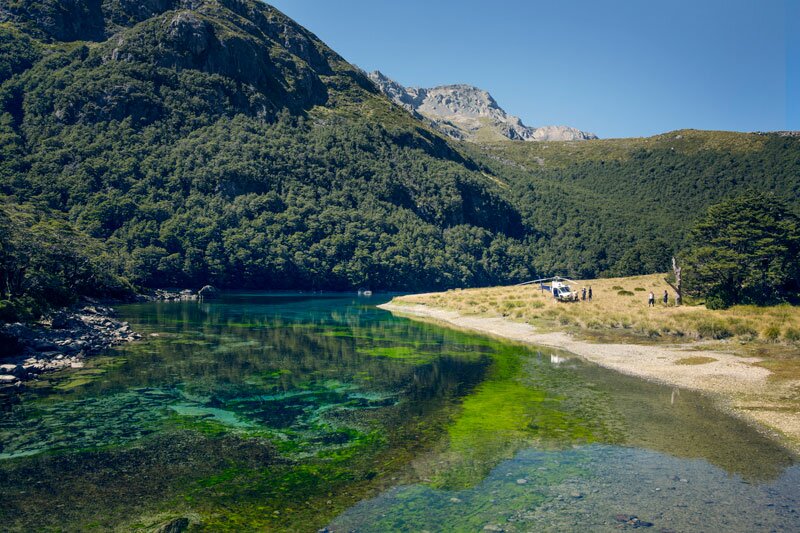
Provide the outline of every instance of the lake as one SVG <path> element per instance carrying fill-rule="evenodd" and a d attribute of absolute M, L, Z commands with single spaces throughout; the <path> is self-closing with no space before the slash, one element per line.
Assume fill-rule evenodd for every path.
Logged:
<path fill-rule="evenodd" d="M 800 470 L 796 457 L 773 440 L 723 412 L 704 396 L 616 374 L 555 350 L 520 345 L 397 317 L 374 307 L 388 298 L 334 294 L 230 293 L 212 302 L 161 302 L 121 306 L 118 311 L 145 339 L 88 359 L 85 367 L 48 375 L 20 395 L 0 397 L 0 529 L 12 531 L 153 530 L 175 518 L 188 518 L 191 530 L 386 531 L 591 531 L 650 528 L 654 531 L 800 531 Z"/>

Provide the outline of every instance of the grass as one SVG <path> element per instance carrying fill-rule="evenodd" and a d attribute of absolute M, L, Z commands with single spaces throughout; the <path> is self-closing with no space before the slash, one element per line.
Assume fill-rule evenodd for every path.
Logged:
<path fill-rule="evenodd" d="M 466 315 L 503 316 L 515 321 L 526 322 L 545 330 L 568 330 L 573 333 L 593 338 L 657 342 L 686 342 L 698 340 L 727 340 L 733 346 L 755 343 L 770 351 L 770 345 L 791 347 L 796 352 L 800 345 L 800 307 L 782 305 L 769 307 L 737 306 L 724 310 L 709 310 L 703 305 L 686 305 L 679 307 L 674 306 L 674 294 L 661 275 L 577 281 L 572 288 L 576 290 L 591 286 L 593 291 L 593 300 L 570 303 L 556 302 L 547 291 L 542 292 L 538 286 L 484 288 L 405 296 L 395 299 L 397 303 L 429 305 L 457 311 Z M 655 293 L 657 302 L 654 308 L 648 308 L 647 298 L 650 290 Z M 661 299 L 665 289 L 669 295 L 669 303 L 664 305 Z"/>
<path fill-rule="evenodd" d="M 675 364 L 682 365 L 701 365 L 711 363 L 717 361 L 717 359 L 711 357 L 699 356 L 694 356 L 692 357 L 688 357 L 677 360 Z"/>
<path fill-rule="evenodd" d="M 492 142 L 488 139 L 481 139 L 487 152 L 496 156 L 513 161 L 531 168 L 543 167 L 548 168 L 563 168 L 578 163 L 590 161 L 627 161 L 636 150 L 666 149 L 686 154 L 691 154 L 706 150 L 723 151 L 733 153 L 746 153 L 762 149 L 767 139 L 762 135 L 720 131 L 679 130 L 647 138 L 602 139 L 574 142 L 544 142 L 526 143 Z"/>

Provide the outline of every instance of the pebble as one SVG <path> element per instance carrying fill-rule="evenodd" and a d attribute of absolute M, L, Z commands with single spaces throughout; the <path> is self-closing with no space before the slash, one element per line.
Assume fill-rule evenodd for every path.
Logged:
<path fill-rule="evenodd" d="M 524 478 L 521 478 L 516 480 L 516 483 L 519 485 L 527 484 L 528 482 L 528 480 Z"/>

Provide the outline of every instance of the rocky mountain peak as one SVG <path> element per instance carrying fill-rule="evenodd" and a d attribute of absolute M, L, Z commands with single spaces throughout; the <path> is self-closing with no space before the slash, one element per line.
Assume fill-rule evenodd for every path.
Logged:
<path fill-rule="evenodd" d="M 454 138 L 475 141 L 486 141 L 507 139 L 528 141 L 581 140 L 596 139 L 596 135 L 566 126 L 527 127 L 518 117 L 509 114 L 503 110 L 489 92 L 477 87 L 465 84 L 447 85 L 429 88 L 405 87 L 379 71 L 369 73 L 369 79 L 389 98 L 402 107 L 427 119 L 442 132 Z"/>

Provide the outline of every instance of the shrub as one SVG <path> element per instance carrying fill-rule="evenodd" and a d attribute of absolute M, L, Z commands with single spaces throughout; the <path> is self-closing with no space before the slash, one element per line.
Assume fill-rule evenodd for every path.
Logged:
<path fill-rule="evenodd" d="M 15 322 L 19 320 L 17 310 L 14 305 L 10 301 L 6 300 L 2 300 L 0 303 L 0 322 L 9 322 L 7 323 Z"/>
<path fill-rule="evenodd" d="M 780 337 L 781 332 L 779 326 L 772 325 L 767 327 L 761 332 L 761 336 L 765 339 L 773 342 L 777 341 Z"/>
<path fill-rule="evenodd" d="M 645 292 L 646 290 L 646 289 L 641 287 L 637 287 L 633 290 L 639 292 Z"/>
<path fill-rule="evenodd" d="M 750 336 L 755 337 L 757 334 L 756 330 L 749 325 L 738 322 L 733 324 L 732 324 L 731 328 L 734 335 L 739 336 Z"/>
<path fill-rule="evenodd" d="M 619 290 L 617 293 L 618 295 L 623 296 L 633 296 L 634 294 L 633 292 L 625 290 Z"/>
<path fill-rule="evenodd" d="M 800 329 L 791 327 L 788 327 L 784 332 L 783 336 L 785 340 L 795 342 L 800 340 Z"/>
<path fill-rule="evenodd" d="M 722 339 L 731 337 L 733 334 L 731 330 L 723 323 L 713 320 L 702 320 L 697 323 L 697 332 L 699 337 L 703 338 Z"/>
<path fill-rule="evenodd" d="M 612 287 L 612 290 L 623 290 L 623 287 L 618 285 L 616 285 Z"/>
<path fill-rule="evenodd" d="M 705 304 L 708 309 L 713 310 L 722 310 L 731 307 L 732 303 L 729 299 L 719 295 L 712 295 L 707 298 Z"/>

